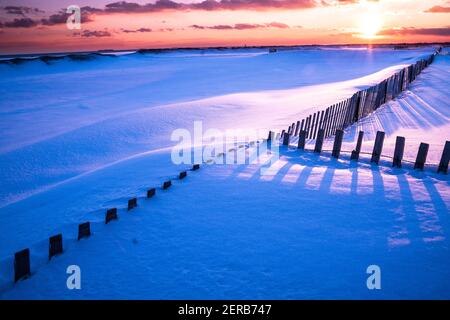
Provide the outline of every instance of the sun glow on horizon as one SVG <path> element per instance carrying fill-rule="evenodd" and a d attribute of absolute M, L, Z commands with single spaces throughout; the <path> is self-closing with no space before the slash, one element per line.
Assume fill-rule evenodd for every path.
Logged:
<path fill-rule="evenodd" d="M 380 14 L 377 12 L 373 12 L 374 11 L 366 13 L 362 16 L 358 28 L 360 37 L 368 39 L 374 39 L 378 37 L 377 34 L 381 31 L 383 24 L 382 18 Z"/>

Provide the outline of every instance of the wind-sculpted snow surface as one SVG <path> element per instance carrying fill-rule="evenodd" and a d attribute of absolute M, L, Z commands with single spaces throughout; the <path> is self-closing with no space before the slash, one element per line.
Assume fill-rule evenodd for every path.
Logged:
<path fill-rule="evenodd" d="M 434 49 L 420 51 L 386 50 L 371 52 L 331 52 L 330 61 L 322 62 L 312 51 L 249 55 L 194 57 L 165 56 L 127 56 L 106 60 L 85 61 L 68 66 L 66 61 L 57 61 L 51 65 L 41 65 L 36 61 L 14 66 L 0 66 L 10 80 L 1 80 L 0 89 L 10 103 L 1 100 L 1 126 L 7 136 L 2 137 L 0 160 L 2 183 L 0 217 L 0 298 L 144 298 L 148 299 L 245 298 L 293 299 L 310 298 L 450 298 L 450 237 L 450 193 L 448 176 L 428 170 L 392 169 L 388 160 L 383 159 L 380 166 L 370 165 L 367 156 L 362 155 L 360 163 L 351 163 L 346 154 L 334 161 L 326 151 L 322 156 L 291 149 L 281 149 L 281 157 L 273 163 L 272 175 L 261 175 L 260 164 L 226 165 L 204 165 L 165 192 L 159 189 L 152 200 L 139 199 L 138 207 L 129 213 L 125 209 L 127 198 L 144 195 L 148 187 L 156 187 L 188 166 L 172 164 L 170 133 L 177 128 L 192 129 L 194 120 L 203 120 L 204 128 L 263 128 L 278 129 L 306 114 L 352 95 L 356 91 L 375 83 Z M 450 56 L 439 56 L 402 95 L 345 132 L 343 149 L 353 150 L 358 129 L 366 132 L 362 150 L 370 152 L 377 129 L 387 132 L 383 154 L 391 154 L 397 134 L 406 137 L 405 159 L 414 159 L 420 141 L 430 143 L 429 160 L 436 163 L 449 136 Z M 13 286 L 13 253 L 26 247 L 31 249 L 32 277 Z M 62 232 L 64 239 L 65 254 L 48 261 L 48 236 Z M 75 264 L 82 269 L 82 290 L 67 290 L 66 267 Z M 381 267 L 382 290 L 368 290 L 366 268 L 373 263 Z M 77 224 L 92 221 L 92 238 L 76 241 Z M 119 207 L 119 220 L 104 226 L 104 212 L 111 207 Z M 360 59 L 368 63 L 355 66 L 348 59 Z M 29 97 L 25 85 L 28 81 L 33 84 L 28 86 L 37 99 Z M 330 149 L 333 140 L 326 140 L 323 149 Z M 312 59 L 301 68 L 296 66 L 308 58 Z M 309 78 L 307 68 L 315 69 Z M 78 78 L 80 91 L 75 89 Z"/>
<path fill-rule="evenodd" d="M 0 165 L 3 169 L 0 174 L 3 187 L 0 191 L 0 201 L 3 206 L 27 197 L 54 184 L 135 154 L 171 146 L 170 133 L 177 128 L 192 129 L 192 120 L 203 120 L 206 128 L 230 129 L 235 128 L 278 128 L 305 114 L 350 96 L 356 91 L 380 81 L 397 70 L 433 52 L 433 47 L 414 50 L 375 49 L 371 50 L 293 50 L 272 54 L 256 49 L 195 54 L 191 52 L 141 55 L 137 54 L 115 57 L 98 57 L 86 61 L 58 60 L 48 64 L 38 60 L 16 65 L 0 65 L 0 94 L 2 98 L 0 102 Z"/>
<path fill-rule="evenodd" d="M 332 160 L 329 154 L 320 157 L 311 153 L 282 149 L 280 158 L 273 166 L 272 174 L 261 176 L 259 164 L 232 166 L 217 165 L 205 166 L 177 182 L 167 191 L 158 190 L 156 196 L 149 200 L 139 199 L 138 207 L 129 213 L 124 207 L 126 197 L 111 206 L 122 203 L 118 221 L 103 225 L 104 209 L 77 217 L 82 221 L 89 220 L 94 222 L 93 235 L 88 239 L 76 242 L 76 211 L 72 211 L 72 220 L 64 228 L 66 252 L 48 263 L 45 243 L 32 246 L 35 271 L 32 277 L 15 285 L 5 285 L 2 298 L 83 298 L 186 299 L 275 299 L 396 298 L 449 298 L 450 278 L 450 258 L 449 245 L 450 217 L 447 209 L 450 204 L 448 182 L 444 176 L 433 173 L 416 173 L 384 166 L 376 167 L 363 161 L 357 164 L 345 160 Z M 105 174 L 79 179 L 59 190 L 66 202 L 42 204 L 34 214 L 57 212 L 72 198 L 83 194 L 80 188 L 95 190 L 97 199 L 101 203 L 104 183 L 113 185 L 117 182 L 106 170 Z M 147 186 L 154 182 L 142 178 L 152 170 L 159 173 L 160 155 L 150 154 L 124 166 L 115 167 L 115 177 L 131 183 L 134 179 Z M 374 264 L 380 266 L 382 273 L 382 289 L 371 291 L 366 288 L 366 267 Z M 66 267 L 74 264 L 81 268 L 81 290 L 68 290 L 66 286 Z M 11 277 L 11 259 L 2 264 L 3 275 Z M 57 195 L 53 190 L 47 197 L 54 200 Z M 99 183 L 94 187 L 90 181 Z"/>

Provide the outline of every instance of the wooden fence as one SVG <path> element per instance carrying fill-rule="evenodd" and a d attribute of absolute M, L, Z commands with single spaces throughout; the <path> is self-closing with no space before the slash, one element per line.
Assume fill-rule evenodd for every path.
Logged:
<path fill-rule="evenodd" d="M 396 167 L 401 168 L 403 159 L 405 144 L 405 138 L 401 136 L 397 136 L 394 152 L 393 156 L 383 155 L 382 154 L 383 145 L 385 136 L 385 132 L 381 131 L 377 131 L 372 153 L 370 162 L 378 165 L 381 157 L 385 157 L 392 159 L 392 167 Z M 339 158 L 341 152 L 351 153 L 350 160 L 358 161 L 360 156 L 364 132 L 359 130 L 356 146 L 352 151 L 342 151 L 341 148 L 344 135 L 343 129 L 336 129 L 333 147 L 331 151 L 331 156 L 335 158 Z M 418 152 L 414 164 L 414 170 L 424 170 L 430 144 L 424 143 L 419 144 Z M 437 169 L 437 173 L 447 174 L 450 158 L 450 141 L 446 141 Z M 325 129 L 318 129 L 317 138 L 314 145 L 314 149 L 307 151 L 313 151 L 320 154 L 323 150 L 323 145 L 325 133 Z M 301 130 L 299 134 L 297 148 L 300 150 L 305 150 L 305 142 L 307 134 L 306 130 Z M 290 135 L 284 134 L 282 144 L 287 147 L 290 142 Z M 276 138 L 275 133 L 270 130 L 267 140 L 269 143 Z M 408 163 L 413 161 L 404 161 Z"/>
<path fill-rule="evenodd" d="M 395 73 L 395 74 L 376 85 L 357 92 L 352 97 L 331 106 L 325 109 L 310 115 L 303 119 L 293 123 L 289 127 L 287 131 L 283 130 L 281 134 L 282 139 L 286 132 L 289 136 L 295 135 L 296 136 L 302 131 L 306 131 L 306 139 L 314 139 L 318 138 L 318 133 L 322 128 L 324 137 L 334 136 L 337 130 L 342 130 L 370 114 L 382 105 L 398 96 L 421 72 L 424 69 L 432 63 L 436 55 L 440 52 L 442 48 L 440 48 L 427 58 L 419 61 Z"/>

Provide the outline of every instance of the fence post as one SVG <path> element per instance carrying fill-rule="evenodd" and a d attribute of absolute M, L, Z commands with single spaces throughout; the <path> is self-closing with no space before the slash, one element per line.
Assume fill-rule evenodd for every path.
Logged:
<path fill-rule="evenodd" d="M 295 131 L 295 136 L 297 136 L 300 128 L 300 121 L 297 121 Z"/>
<path fill-rule="evenodd" d="M 372 154 L 371 162 L 378 164 L 380 159 L 383 145 L 385 134 L 385 133 L 381 131 L 377 131 L 375 142 Z"/>
<path fill-rule="evenodd" d="M 324 138 L 324 131 L 323 129 L 319 129 L 316 141 L 314 152 L 319 153 L 322 151 L 322 147 Z"/>
<path fill-rule="evenodd" d="M 301 130 L 299 134 L 298 143 L 298 149 L 304 150 L 306 141 L 306 137 L 307 133 L 305 130 Z"/>
<path fill-rule="evenodd" d="M 63 247 L 62 234 L 56 234 L 58 235 L 51 236 L 49 239 L 49 260 L 54 256 L 62 253 L 63 251 Z"/>
<path fill-rule="evenodd" d="M 401 162 L 402 162 L 404 152 L 405 142 L 405 138 L 400 136 L 397 136 L 396 139 L 396 143 L 394 153 L 393 162 L 392 166 L 395 167 L 401 168 L 402 166 Z"/>
<path fill-rule="evenodd" d="M 423 170 L 426 160 L 429 147 L 429 144 L 423 143 L 421 143 L 419 147 L 418 153 L 416 159 L 415 166 L 414 164 L 414 169 L 416 169 Z"/>
<path fill-rule="evenodd" d="M 283 144 L 284 146 L 288 146 L 289 144 L 290 135 L 289 133 L 285 133 L 283 137 Z"/>
<path fill-rule="evenodd" d="M 310 139 L 314 139 L 314 128 L 316 116 L 316 112 L 315 114 L 314 112 L 311 124 L 311 129 L 309 133 L 309 137 Z"/>
<path fill-rule="evenodd" d="M 310 136 L 311 119 L 311 117 L 313 116 L 309 115 L 306 120 L 306 125 L 305 129 L 307 133 L 307 138 L 311 137 Z"/>
<path fill-rule="evenodd" d="M 105 220 L 105 224 L 107 224 L 112 221 L 118 219 L 117 212 L 117 208 L 111 208 L 106 211 Z"/>
<path fill-rule="evenodd" d="M 339 158 L 340 153 L 342 144 L 343 136 L 344 133 L 343 130 L 337 130 L 336 133 L 333 147 L 332 156 L 335 158 Z"/>
<path fill-rule="evenodd" d="M 30 255 L 29 257 L 30 252 L 28 248 L 26 249 L 25 249 L 15 253 L 14 260 L 14 268 L 15 282 L 16 282 L 23 278 L 27 277 L 31 275 L 30 268 Z"/>
<path fill-rule="evenodd" d="M 137 207 L 137 198 L 132 198 L 128 200 L 128 210 L 132 210 L 133 208 Z"/>
<path fill-rule="evenodd" d="M 274 132 L 270 131 L 269 130 L 269 134 L 267 140 L 267 141 L 271 141 L 274 135 Z"/>
<path fill-rule="evenodd" d="M 439 173 L 441 172 L 445 174 L 449 173 L 448 172 L 448 168 L 450 156 L 450 141 L 446 141 L 445 145 L 437 172 Z"/>
<path fill-rule="evenodd" d="M 79 240 L 85 237 L 89 237 L 91 235 L 90 226 L 90 222 L 84 222 L 86 223 L 79 224 L 78 229 L 78 240 Z"/>

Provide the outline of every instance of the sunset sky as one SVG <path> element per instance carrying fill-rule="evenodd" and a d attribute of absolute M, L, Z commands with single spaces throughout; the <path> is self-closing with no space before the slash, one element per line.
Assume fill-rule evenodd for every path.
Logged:
<path fill-rule="evenodd" d="M 177 47 L 265 45 L 322 44 L 393 43 L 416 42 L 441 42 L 450 41 L 450 0 L 444 0 L 292 0 L 133 0 L 129 2 L 117 2 L 107 0 L 0 0 L 0 54 L 95 50 L 100 49 L 123 49 Z M 69 30 L 66 25 L 67 16 L 66 9 L 70 4 L 81 7 L 82 21 L 80 30 Z"/>

